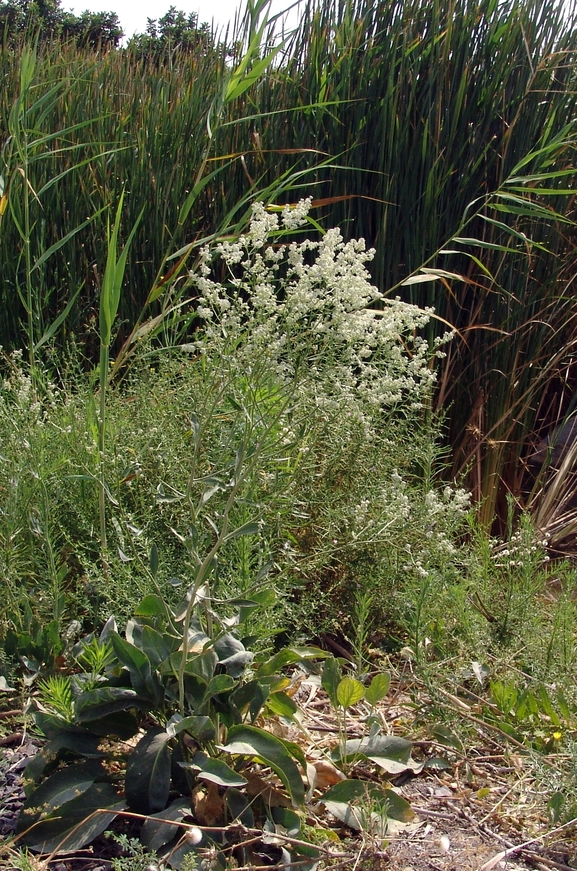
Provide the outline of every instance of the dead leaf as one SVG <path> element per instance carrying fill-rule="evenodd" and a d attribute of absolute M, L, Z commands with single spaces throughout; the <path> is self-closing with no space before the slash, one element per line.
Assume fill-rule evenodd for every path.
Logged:
<path fill-rule="evenodd" d="M 222 797 L 220 796 L 217 784 L 211 782 L 205 787 L 195 790 L 192 797 L 193 801 L 194 814 L 198 823 L 202 826 L 214 826 L 222 822 L 224 814 L 224 805 Z"/>
<path fill-rule="evenodd" d="M 322 790 L 339 782 L 346 779 L 346 776 L 329 761 L 322 759 L 311 763 L 316 772 L 315 787 Z"/>
<path fill-rule="evenodd" d="M 245 790 L 248 796 L 252 797 L 261 796 L 266 804 L 270 807 L 292 807 L 290 799 L 259 775 L 252 771 L 242 773 L 246 779 L 247 783 Z"/>

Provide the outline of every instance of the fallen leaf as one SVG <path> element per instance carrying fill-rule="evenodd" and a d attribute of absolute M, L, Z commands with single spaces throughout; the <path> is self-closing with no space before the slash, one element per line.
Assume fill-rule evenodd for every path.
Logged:
<path fill-rule="evenodd" d="M 245 789 L 248 796 L 252 797 L 261 796 L 266 804 L 270 807 L 292 807 L 290 799 L 279 790 L 270 784 L 256 773 L 252 772 L 243 772 L 247 782 Z"/>
<path fill-rule="evenodd" d="M 328 760 L 321 759 L 311 763 L 316 772 L 315 787 L 318 789 L 324 789 L 346 779 L 346 776 Z"/>
<path fill-rule="evenodd" d="M 210 782 L 207 786 L 196 790 L 193 794 L 193 800 L 194 814 L 196 819 L 201 826 L 214 826 L 222 822 L 224 814 L 224 805 L 223 800 L 220 795 L 218 787 L 216 783 Z"/>

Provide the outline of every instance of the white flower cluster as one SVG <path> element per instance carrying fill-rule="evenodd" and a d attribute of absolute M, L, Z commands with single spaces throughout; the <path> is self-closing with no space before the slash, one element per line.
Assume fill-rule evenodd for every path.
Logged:
<path fill-rule="evenodd" d="M 424 310 L 396 299 L 388 300 L 372 285 L 365 265 L 376 252 L 365 249 L 364 239 L 345 242 L 338 228 L 330 230 L 318 242 L 308 241 L 272 245 L 271 240 L 303 224 L 310 207 L 310 199 L 283 209 L 281 215 L 269 213 L 261 203 L 255 203 L 248 233 L 235 241 L 203 249 L 199 273 L 191 273 L 190 279 L 198 292 L 197 314 L 205 321 L 196 347 L 202 354 L 209 354 L 233 343 L 238 362 L 246 365 L 255 360 L 267 363 L 277 376 L 296 385 L 308 384 L 318 405 L 341 404 L 344 395 L 350 399 L 353 409 L 389 407 L 403 401 L 410 407 L 419 407 L 435 379 L 429 363 L 432 354 L 438 353 L 439 341 L 433 350 L 417 332 L 427 324 L 433 310 Z M 213 280 L 213 255 L 227 266 L 228 278 L 224 284 Z"/>
<path fill-rule="evenodd" d="M 517 530 L 513 532 L 508 541 L 504 542 L 493 538 L 490 543 L 491 551 L 491 557 L 496 567 L 507 569 L 523 569 L 529 566 L 537 558 L 543 561 L 548 561 L 549 557 L 542 552 L 548 546 L 549 540 L 546 535 L 541 541 L 537 534 L 530 525 L 526 524 L 525 526 L 521 525 Z"/>
<path fill-rule="evenodd" d="M 33 383 L 30 375 L 26 373 L 22 367 L 23 351 L 19 349 L 13 351 L 7 359 L 10 366 L 8 375 L 2 382 L 0 386 L 0 403 L 10 416 L 17 410 L 22 411 L 29 416 L 40 419 L 41 405 L 34 396 Z"/>
<path fill-rule="evenodd" d="M 448 485 L 441 492 L 434 490 L 429 490 L 425 497 L 425 504 L 430 522 L 433 524 L 438 516 L 446 517 L 448 513 L 456 515 L 463 515 L 468 511 L 471 505 L 471 494 L 467 491 L 461 488 L 454 488 Z"/>

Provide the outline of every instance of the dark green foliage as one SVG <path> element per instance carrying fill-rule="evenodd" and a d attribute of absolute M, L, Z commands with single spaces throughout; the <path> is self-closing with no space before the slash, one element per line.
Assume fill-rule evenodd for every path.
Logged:
<path fill-rule="evenodd" d="M 292 719 L 298 709 L 285 690 L 292 681 L 280 671 L 288 664 L 318 670 L 318 661 L 326 658 L 323 681 L 330 670 L 341 675 L 340 668 L 318 648 L 284 648 L 275 654 L 249 652 L 240 636 L 243 628 L 242 611 L 259 606 L 256 600 L 220 602 L 230 614 L 222 621 L 205 591 L 198 595 L 194 585 L 187 591 L 186 612 L 192 603 L 194 615 L 190 622 L 157 596 L 150 596 L 141 603 L 121 638 L 111 618 L 98 637 L 87 637 L 74 648 L 77 670 L 69 676 L 60 674 L 42 682 L 34 719 L 49 740 L 25 769 L 27 797 L 18 822 L 17 835 L 22 844 L 40 852 L 79 849 L 101 833 L 120 810 L 147 815 L 140 840 L 151 850 L 161 851 L 170 867 L 180 868 L 180 851 L 210 846 L 226 855 L 238 834 L 236 818 L 251 829 L 249 848 L 259 830 L 291 836 L 281 843 L 283 856 L 317 861 L 318 851 L 303 841 L 300 814 L 265 797 L 270 789 L 262 774 L 261 765 L 273 770 L 294 808 L 304 807 L 307 778 L 312 795 L 317 777 L 301 746 L 263 728 L 263 721 L 272 714 Z M 330 789 L 322 799 L 333 815 L 359 829 L 358 799 L 369 800 L 384 836 L 388 818 L 406 822 L 413 817 L 409 804 L 390 790 L 354 778 Z M 332 758 L 345 767 L 350 761 L 374 763 L 390 776 L 409 771 L 418 774 L 424 766 L 411 759 L 412 744 L 404 739 L 380 735 L 377 723 L 372 723 L 369 738 L 348 742 L 344 731 Z M 199 797 L 204 789 L 211 798 L 215 818 L 210 828 L 194 829 L 188 842 L 178 824 L 202 823 Z M 378 674 L 365 692 L 380 701 L 388 690 L 388 678 Z M 366 694 L 358 680 L 343 677 L 336 692 L 353 683 L 357 702 Z M 117 744 L 136 735 L 140 727 L 145 729 L 133 747 Z M 178 688 L 184 664 L 184 698 Z M 61 703 L 67 693 L 72 703 L 63 711 Z M 262 795 L 254 796 L 254 783 L 262 784 Z"/>
<path fill-rule="evenodd" d="M 147 815 L 165 811 L 172 791 L 189 797 L 195 785 L 214 784 L 237 795 L 247 781 L 242 772 L 249 769 L 255 759 L 263 761 L 277 773 L 295 806 L 304 803 L 305 787 L 297 762 L 307 768 L 302 750 L 252 724 L 276 699 L 283 700 L 288 682 L 276 669 L 277 657 L 249 652 L 239 637 L 239 630 L 229 632 L 226 621 L 219 619 L 205 594 L 197 599 L 190 624 L 159 597 L 149 596 L 136 610 L 138 616 L 128 622 L 124 638 L 117 633 L 114 621 L 109 620 L 98 639 L 90 636 L 76 646 L 74 653 L 78 670 L 69 677 L 59 676 L 43 682 L 35 720 L 49 741 L 26 768 L 27 798 L 16 830 L 25 845 L 47 853 L 61 843 L 71 850 L 89 842 L 106 827 L 117 811 L 126 808 Z M 114 745 L 114 738 L 130 739 L 139 729 L 136 711 L 142 711 L 155 724 L 142 735 L 129 753 Z M 291 648 L 283 660 L 297 663 L 325 657 L 321 650 Z M 65 683 L 73 702 L 68 714 L 60 709 Z M 187 806 L 178 798 L 179 818 L 193 813 L 190 797 Z M 114 758 L 127 764 L 116 774 L 109 764 Z M 146 839 L 159 833 L 149 820 Z M 184 673 L 184 694 L 179 702 L 180 674 Z M 247 598 L 237 615 L 248 606 L 256 607 L 258 603 Z M 111 809 L 109 814 L 92 815 L 95 809 Z M 105 737 L 109 739 L 106 750 L 98 742 Z M 121 799 L 117 788 L 123 784 L 125 800 Z M 245 654 L 242 668 L 238 667 L 240 653 Z M 98 664 L 98 671 L 80 670 Z M 172 803 L 167 810 L 169 818 L 175 807 Z M 192 586 L 187 599 L 197 595 Z"/>
<path fill-rule="evenodd" d="M 113 12 L 101 12 L 97 13 L 87 10 L 78 16 L 61 8 L 61 0 L 5 0 L 0 6 L 0 32 L 6 44 L 13 44 L 21 37 L 37 38 L 42 42 L 58 40 L 72 41 L 80 48 L 95 49 L 117 47 L 123 35 L 118 16 Z"/>
<path fill-rule="evenodd" d="M 148 19 L 147 28 L 145 34 L 137 34 L 128 42 L 127 49 L 136 58 L 145 58 L 166 61 L 173 58 L 178 62 L 183 54 L 209 54 L 215 50 L 214 38 L 207 23 L 199 25 L 197 13 L 192 12 L 187 15 L 172 5 L 166 13 L 158 19 Z"/>

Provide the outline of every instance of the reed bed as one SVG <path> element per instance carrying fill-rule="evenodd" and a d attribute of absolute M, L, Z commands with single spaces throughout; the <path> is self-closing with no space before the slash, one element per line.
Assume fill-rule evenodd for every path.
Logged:
<path fill-rule="evenodd" d="M 90 218 L 88 225 L 34 272 L 39 315 L 49 324 L 78 291 L 61 332 L 84 337 L 88 355 L 105 257 L 107 217 L 125 188 L 124 236 L 145 208 L 131 251 L 119 311 L 121 340 L 139 318 L 166 259 L 188 244 L 217 233 L 232 233 L 242 225 L 251 199 L 285 202 L 310 193 L 316 200 L 315 215 L 323 226 L 340 226 L 347 237 L 363 236 L 377 251 L 372 274 L 380 289 L 435 308 L 437 333 L 451 323 L 458 333 L 440 370 L 437 406 L 444 410 L 454 457 L 453 474 L 466 474 L 488 525 L 496 513 L 506 516 L 506 493 L 520 497 L 525 485 L 522 459 L 529 445 L 566 413 L 575 391 L 574 352 L 577 335 L 573 297 L 574 241 L 575 64 L 577 48 L 576 5 L 558 0 L 321 0 L 305 3 L 297 30 L 284 42 L 274 64 L 244 93 L 223 107 L 208 149 L 206 123 L 239 47 L 234 36 L 201 55 L 173 53 L 165 61 L 138 59 L 121 50 L 98 55 L 55 43 L 39 49 L 33 92 L 34 99 L 61 83 L 61 93 L 50 109 L 26 116 L 21 131 L 31 145 L 30 185 L 35 191 L 67 170 L 67 174 L 32 203 L 32 262 Z M 22 344 L 23 239 L 5 213 L 0 232 L 1 264 L 0 342 L 7 347 Z M 0 135 L 6 141 L 9 115 L 19 89 L 19 54 L 1 52 Z M 466 282 L 444 280 L 402 286 L 402 282 L 424 263 L 465 275 Z M 16 219 L 24 184 L 14 165 L 1 171 L 10 181 Z M 215 171 L 183 221 L 181 209 L 196 182 Z M 47 148 L 38 143 L 38 131 L 72 131 Z M 473 216 L 464 235 L 480 244 L 457 242 L 467 210 Z M 165 294 L 178 295 L 178 283 L 166 286 Z M 522 208 L 512 197 L 520 197 L 532 207 Z"/>

